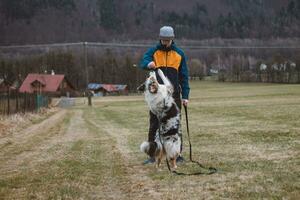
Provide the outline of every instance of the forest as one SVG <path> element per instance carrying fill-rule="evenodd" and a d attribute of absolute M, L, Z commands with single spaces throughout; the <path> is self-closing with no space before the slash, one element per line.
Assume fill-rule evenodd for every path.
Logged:
<path fill-rule="evenodd" d="M 135 91 L 136 86 L 144 80 L 145 72 L 137 68 L 141 58 L 148 47 L 157 43 L 159 27 L 167 24 L 174 27 L 176 36 L 175 41 L 185 52 L 188 58 L 191 79 L 201 79 L 205 76 L 218 75 L 218 80 L 223 81 L 294 83 L 300 83 L 300 44 L 299 38 L 300 28 L 300 0 L 191 0 L 187 2 L 183 0 L 167 0 L 163 1 L 155 0 L 133 0 L 129 1 L 115 0 L 7 0 L 0 0 L 0 78 L 12 82 L 18 79 L 23 80 L 30 73 L 49 73 L 53 70 L 57 73 L 65 74 L 73 85 L 83 91 L 88 83 L 93 82 L 124 84 L 128 84 L 130 91 Z M 120 47 L 123 43 L 126 47 Z"/>
<path fill-rule="evenodd" d="M 103 41 L 120 41 L 151 40 L 157 38 L 157 32 L 160 26 L 167 24 L 173 26 L 176 30 L 176 39 L 199 40 L 213 38 L 256 38 L 260 39 L 273 38 L 283 38 L 298 37 L 300 29 L 300 0 L 201 0 L 189 0 L 189 3 L 183 0 L 167 0 L 163 1 L 155 0 L 131 0 L 130 2 L 119 0 L 90 0 L 88 1 L 76 0 L 0 0 L 0 44 L 4 45 L 21 44 L 48 43 L 58 42 Z"/>

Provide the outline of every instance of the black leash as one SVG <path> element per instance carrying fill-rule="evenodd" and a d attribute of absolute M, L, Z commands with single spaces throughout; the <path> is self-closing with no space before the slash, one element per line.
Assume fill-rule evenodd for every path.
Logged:
<path fill-rule="evenodd" d="M 189 125 L 188 120 L 188 116 L 187 107 L 185 104 L 184 107 L 185 113 L 186 123 L 188 138 L 190 152 L 190 156 L 189 157 L 191 162 L 198 164 L 198 166 L 209 171 L 209 172 L 205 174 L 213 174 L 217 172 L 217 169 L 213 167 L 208 167 L 208 168 L 201 164 L 200 162 L 193 160 L 192 155 L 192 146 L 190 138 Z"/>
<path fill-rule="evenodd" d="M 187 106 L 184 105 L 185 114 L 186 122 L 187 132 L 188 136 L 189 146 L 190 152 L 189 150 L 190 155 L 189 156 L 190 160 L 192 163 L 196 163 L 199 167 L 203 169 L 208 170 L 208 172 L 202 172 L 188 173 L 178 172 L 175 170 L 171 170 L 169 162 L 167 158 L 166 156 L 166 161 L 168 169 L 171 173 L 173 173 L 177 175 L 189 175 L 187 176 L 196 175 L 209 175 L 213 174 L 217 172 L 217 169 L 213 167 L 208 167 L 208 168 L 203 165 L 199 162 L 192 159 L 192 147 L 190 139 L 189 126 L 188 119 Z M 163 149 L 164 152 L 165 150 L 163 142 L 162 144 L 161 136 L 161 129 L 160 118 L 159 121 L 159 136 L 160 142 L 162 145 Z"/>

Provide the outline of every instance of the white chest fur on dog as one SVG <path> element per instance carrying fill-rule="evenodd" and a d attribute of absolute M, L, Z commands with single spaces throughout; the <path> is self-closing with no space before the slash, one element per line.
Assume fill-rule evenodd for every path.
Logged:
<path fill-rule="evenodd" d="M 169 80 L 165 77 L 162 71 L 158 68 L 158 73 L 162 80 L 164 84 L 159 84 L 157 80 L 155 72 L 151 72 L 145 83 L 145 100 L 147 103 L 151 112 L 158 118 L 160 126 L 156 133 L 155 141 L 156 149 L 156 157 L 157 165 L 159 165 L 163 156 L 166 155 L 168 160 L 172 161 L 172 166 L 176 169 L 176 158 L 180 155 L 180 151 L 181 141 L 179 134 L 180 128 L 180 113 L 178 108 L 172 96 L 173 92 L 173 87 Z M 150 145 L 154 145 L 147 142 L 143 142 L 140 147 L 142 151 L 146 153 L 149 151 Z"/>

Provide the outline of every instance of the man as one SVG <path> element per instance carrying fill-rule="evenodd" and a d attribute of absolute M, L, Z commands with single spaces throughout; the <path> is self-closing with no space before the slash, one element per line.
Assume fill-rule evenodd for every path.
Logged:
<path fill-rule="evenodd" d="M 173 97 L 179 109 L 181 110 L 181 104 L 187 107 L 189 96 L 190 87 L 189 89 L 188 69 L 184 52 L 175 45 L 174 40 L 175 36 L 173 28 L 169 26 L 164 26 L 160 29 L 159 36 L 159 42 L 156 46 L 149 49 L 144 55 L 141 62 L 140 66 L 142 69 L 153 70 L 160 68 L 168 79 L 170 80 L 174 88 Z M 156 132 L 158 128 L 158 120 L 156 116 L 150 111 L 150 124 L 148 138 L 148 142 L 154 142 Z M 155 162 L 154 155 L 154 150 L 150 150 L 150 158 L 145 161 L 144 160 L 144 164 L 153 163 Z M 179 156 L 176 162 L 183 162 L 183 157 Z M 157 76 L 160 84 L 162 84 L 162 81 L 159 76 Z"/>

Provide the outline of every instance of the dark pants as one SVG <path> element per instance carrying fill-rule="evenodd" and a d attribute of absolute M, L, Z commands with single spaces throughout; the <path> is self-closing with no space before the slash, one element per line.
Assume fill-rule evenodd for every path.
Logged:
<path fill-rule="evenodd" d="M 148 137 L 148 142 L 154 142 L 157 129 L 159 128 L 159 123 L 158 119 L 155 114 L 153 114 L 150 110 L 150 123 Z M 177 105 L 179 109 L 179 112 L 181 112 L 181 99 L 180 97 L 178 98 L 174 98 L 175 102 Z M 150 146 L 149 154 L 152 158 L 153 157 L 155 148 L 154 150 L 155 145 L 152 149 Z M 183 144 L 182 137 L 182 133 L 181 135 L 180 133 L 181 143 L 181 147 L 180 151 L 182 151 L 182 142 Z M 178 129 L 181 129 L 181 125 L 180 128 Z M 181 133 L 181 131 L 179 132 Z"/>

